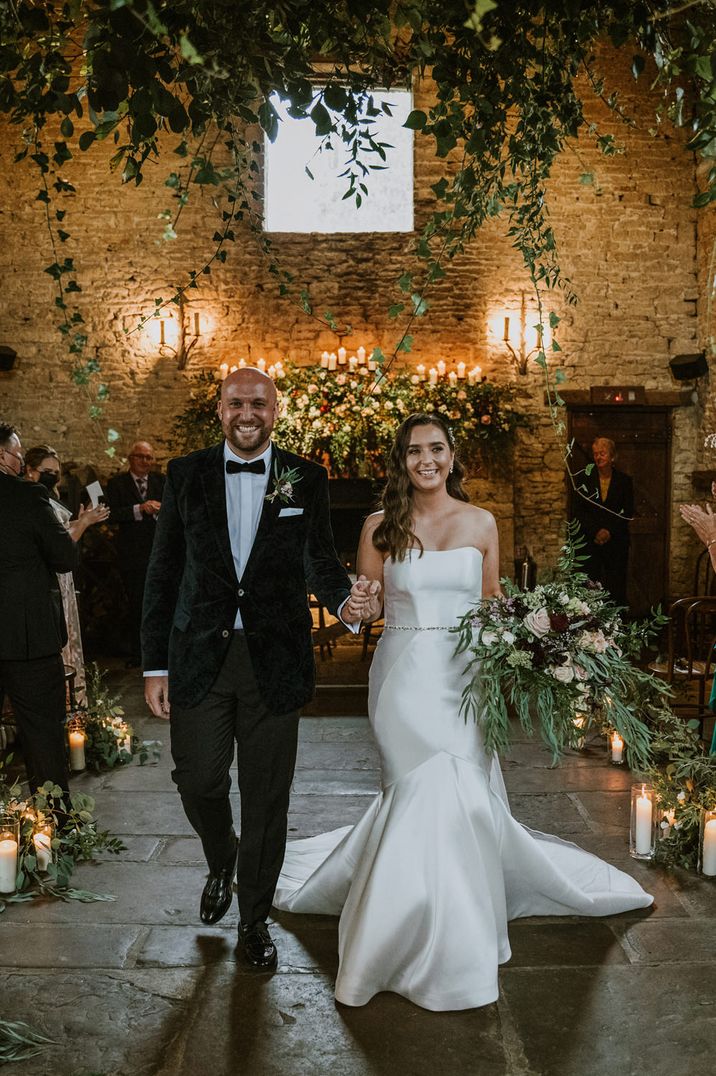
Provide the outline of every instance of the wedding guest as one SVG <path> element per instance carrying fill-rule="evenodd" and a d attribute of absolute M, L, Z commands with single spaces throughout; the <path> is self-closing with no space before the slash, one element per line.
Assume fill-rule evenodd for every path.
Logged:
<path fill-rule="evenodd" d="M 6 693 L 12 703 L 31 791 L 48 780 L 68 791 L 65 734 L 65 675 L 61 651 L 68 640 L 57 573 L 72 572 L 77 560 L 76 544 L 59 521 L 51 505 L 47 488 L 43 484 L 23 482 L 24 459 L 19 433 L 13 426 L 0 420 L 0 607 L 3 625 L 0 634 L 0 693 Z"/>
<path fill-rule="evenodd" d="M 111 478 L 107 486 L 107 498 L 111 514 L 111 522 L 116 529 L 118 564 L 127 600 L 126 635 L 128 651 L 127 668 L 133 668 L 141 666 L 141 645 L 140 638 L 143 597 L 147 570 L 154 540 L 165 480 L 163 475 L 154 469 L 155 455 L 151 445 L 145 441 L 137 441 L 132 446 L 128 456 L 129 470 Z"/>
<path fill-rule="evenodd" d="M 25 455 L 25 476 L 29 481 L 41 483 L 49 492 L 51 506 L 60 523 L 67 529 L 73 541 L 78 542 L 85 531 L 90 527 L 107 520 L 109 516 L 109 509 L 103 504 L 88 508 L 80 506 L 78 518 L 72 519 L 72 512 L 59 499 L 57 488 L 61 475 L 60 461 L 55 449 L 46 444 L 30 448 Z M 83 652 L 78 607 L 72 571 L 58 574 L 68 639 L 62 653 L 63 663 L 75 670 L 74 690 L 77 703 L 83 707 L 87 701 Z"/>
<path fill-rule="evenodd" d="M 225 441 L 171 461 L 146 583 L 142 634 L 146 700 L 153 714 L 170 719 L 173 773 L 186 815 L 201 840 L 210 873 L 201 897 L 200 914 L 203 923 L 219 922 L 231 905 L 233 880 L 236 875 L 240 918 L 238 945 L 251 967 L 274 967 L 278 956 L 266 923 L 285 849 L 289 796 L 296 756 L 299 710 L 313 695 L 315 674 L 308 592 L 347 623 L 359 621 L 364 607 L 359 583 L 353 587 L 335 552 L 330 523 L 327 473 L 324 468 L 280 448 L 270 438 L 279 411 L 274 381 L 257 369 L 243 368 L 226 377 L 221 387 L 218 409 Z M 240 843 L 233 830 L 229 771 L 237 752 L 241 806 Z"/>
<path fill-rule="evenodd" d="M 587 541 L 585 570 L 591 579 L 601 583 L 618 605 L 627 607 L 627 577 L 630 542 L 629 523 L 634 514 L 634 499 L 632 478 L 615 467 L 616 449 L 614 441 L 605 437 L 597 437 L 592 444 L 594 467 L 590 474 L 583 475 L 578 484 L 579 493 L 575 514 Z"/>

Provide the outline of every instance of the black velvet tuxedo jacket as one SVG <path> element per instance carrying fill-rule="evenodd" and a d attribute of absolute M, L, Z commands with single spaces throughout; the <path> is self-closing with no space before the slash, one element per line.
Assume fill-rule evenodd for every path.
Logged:
<path fill-rule="evenodd" d="M 48 491 L 43 485 L 0 473 L 0 660 L 28 660 L 57 654 L 68 640 L 57 574 L 74 570 L 77 565 L 77 546 L 58 519 L 50 503 Z"/>
<path fill-rule="evenodd" d="M 228 531 L 224 468 L 224 442 L 170 462 L 145 588 L 142 633 L 143 666 L 147 670 L 169 669 L 169 700 L 184 708 L 197 706 L 207 694 L 220 669 L 231 640 L 238 606 L 258 687 L 269 709 L 277 715 L 299 709 L 313 696 L 315 672 L 311 634 L 312 624 L 307 597 L 309 590 L 333 613 L 350 592 L 350 581 L 335 552 L 330 522 L 327 472 L 323 468 L 273 445 L 267 496 L 274 490 L 274 475 L 295 468 L 300 474 L 289 503 L 265 499 L 256 536 L 241 580 L 237 580 Z M 304 509 L 302 514 L 280 515 L 284 508 Z"/>
<path fill-rule="evenodd" d="M 610 546 L 628 549 L 630 543 L 628 518 L 634 515 L 634 500 L 632 477 L 614 467 L 606 499 L 603 503 L 600 498 L 600 492 L 598 471 L 595 466 L 589 475 L 585 475 L 579 485 L 582 493 L 591 499 L 589 503 L 579 496 L 576 508 L 576 516 L 589 543 L 593 543 L 597 532 L 603 528 L 611 533 Z M 621 515 L 613 515 L 600 509 L 601 503 L 610 511 Z"/>
<path fill-rule="evenodd" d="M 134 479 L 128 471 L 112 476 L 107 485 L 107 499 L 110 510 L 109 523 L 116 527 L 117 549 L 118 559 L 123 570 L 131 571 L 134 566 L 143 574 L 149 559 L 157 526 L 155 518 L 149 515 L 142 515 L 140 522 L 135 520 L 133 510 L 141 501 Z M 146 499 L 161 501 L 165 482 L 164 476 L 157 472 L 149 472 Z"/>

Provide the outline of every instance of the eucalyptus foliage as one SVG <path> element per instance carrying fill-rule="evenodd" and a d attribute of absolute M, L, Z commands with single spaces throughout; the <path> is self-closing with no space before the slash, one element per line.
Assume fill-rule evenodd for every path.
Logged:
<path fill-rule="evenodd" d="M 344 146 L 346 195 L 359 203 L 370 194 L 371 172 L 390 164 L 390 148 L 378 142 L 370 123 L 388 104 L 380 103 L 375 89 L 430 82 L 430 104 L 413 111 L 405 124 L 428 139 L 444 166 L 433 188 L 435 206 L 415 244 L 416 265 L 400 275 L 402 296 L 390 311 L 404 320 L 393 352 L 409 350 L 410 325 L 429 310 L 426 292 L 486 220 L 503 214 L 507 236 L 520 252 L 535 288 L 570 287 L 562 277 L 546 205 L 546 184 L 556 157 L 568 141 L 583 134 L 608 155 L 618 149 L 613 136 L 585 120 L 585 98 L 595 94 L 618 116 L 632 123 L 594 58 L 602 41 L 629 53 L 633 75 L 663 88 L 654 127 L 665 117 L 688 130 L 687 148 L 711 160 L 716 156 L 716 20 L 709 0 L 687 0 L 673 8 L 666 0 L 584 3 L 577 0 L 394 0 L 282 0 L 52 0 L 11 0 L 0 8 L 0 108 L 19 129 L 22 146 L 16 159 L 30 161 L 39 173 L 38 198 L 49 226 L 55 255 L 46 270 L 57 284 L 56 303 L 74 364 L 74 378 L 89 395 L 91 419 L 99 423 L 106 392 L 96 359 L 86 356 L 87 334 L 73 294 L 81 290 L 74 260 L 62 252 L 70 233 L 65 196 L 75 191 L 67 163 L 107 139 L 115 146 L 110 165 L 119 183 L 140 185 L 148 162 L 165 161 L 166 197 L 158 211 L 165 240 L 175 239 L 183 207 L 202 190 L 211 195 L 214 252 L 169 285 L 171 303 L 224 260 L 245 225 L 256 233 L 281 293 L 294 296 L 306 312 L 331 324 L 334 317 L 315 311 L 307 290 L 278 264 L 269 240 L 261 233 L 260 130 L 275 140 L 280 125 L 271 95 L 288 102 L 291 115 L 311 125 L 324 143 Z M 706 205 L 716 197 L 716 168 L 711 167 L 695 204 Z"/>

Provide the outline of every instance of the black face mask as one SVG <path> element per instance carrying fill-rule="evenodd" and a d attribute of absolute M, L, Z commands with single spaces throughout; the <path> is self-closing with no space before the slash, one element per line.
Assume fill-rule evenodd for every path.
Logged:
<path fill-rule="evenodd" d="M 38 475 L 38 482 L 46 487 L 50 492 L 54 489 L 58 481 L 58 477 L 54 472 L 48 471 L 40 471 Z"/>

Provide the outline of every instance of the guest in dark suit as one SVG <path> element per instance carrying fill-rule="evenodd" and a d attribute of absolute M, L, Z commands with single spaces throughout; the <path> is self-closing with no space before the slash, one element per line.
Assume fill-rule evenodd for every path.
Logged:
<path fill-rule="evenodd" d="M 173 773 L 187 817 L 201 838 L 210 873 L 201 900 L 201 920 L 216 923 L 230 907 L 236 870 L 240 915 L 239 942 L 250 965 L 266 968 L 276 964 L 276 951 L 266 924 L 285 850 L 289 793 L 295 765 L 299 710 L 313 695 L 315 674 L 307 591 L 349 624 L 361 620 L 361 583 L 353 587 L 335 552 L 330 524 L 326 469 L 279 448 L 269 440 L 278 413 L 275 384 L 259 370 L 244 368 L 224 379 L 218 410 L 226 441 L 171 461 L 145 591 L 142 639 L 147 703 L 156 716 L 171 717 Z M 237 846 L 229 800 L 230 776 L 236 742 L 238 746 L 238 782 L 241 799 L 241 836 Z"/>
<path fill-rule="evenodd" d="M 592 444 L 592 453 L 595 466 L 589 475 L 584 475 L 578 487 L 581 494 L 577 502 L 576 517 L 587 540 L 586 554 L 588 558 L 585 569 L 590 578 L 601 583 L 619 606 L 627 606 L 627 573 L 630 542 L 629 522 L 635 512 L 632 477 L 614 467 L 616 452 L 614 441 L 600 436 Z"/>
<path fill-rule="evenodd" d="M 65 734 L 65 683 L 61 649 L 68 640 L 57 573 L 71 572 L 76 566 L 76 544 L 57 518 L 50 504 L 48 491 L 43 485 L 23 481 L 24 459 L 19 435 L 13 427 L 0 421 L 0 695 L 5 691 L 12 702 L 31 791 L 48 780 L 68 791 Z"/>
<path fill-rule="evenodd" d="M 152 469 L 155 461 L 153 450 L 149 442 L 139 441 L 132 446 L 128 458 L 129 470 L 110 479 L 107 486 L 107 497 L 111 513 L 111 522 L 117 526 L 117 557 L 128 605 L 126 634 L 128 642 L 128 654 L 127 667 L 139 667 L 141 663 L 141 644 L 140 639 L 143 596 L 147 569 L 154 539 L 164 485 L 164 476 Z"/>

